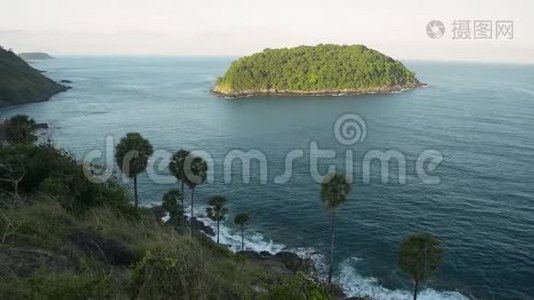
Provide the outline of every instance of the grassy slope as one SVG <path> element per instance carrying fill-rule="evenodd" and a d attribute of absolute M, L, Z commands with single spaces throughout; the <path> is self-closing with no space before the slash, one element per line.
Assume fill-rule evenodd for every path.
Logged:
<path fill-rule="evenodd" d="M 66 90 L 67 87 L 55 82 L 43 75 L 37 70 L 28 65 L 25 61 L 12 52 L 0 48 L 0 108 L 20 104 L 43 101 L 47 100 L 55 94 Z"/>
<path fill-rule="evenodd" d="M 133 208 L 124 189 L 112 181 L 104 184 L 90 183 L 84 176 L 80 165 L 67 154 L 50 146 L 14 145 L 0 149 L 0 179 L 19 178 L 19 174 L 23 174 L 17 194 L 9 181 L 0 181 L 0 294 L 2 299 L 227 299 L 304 299 L 302 294 L 313 295 L 316 300 L 327 299 L 321 285 L 298 274 L 279 272 L 272 266 L 230 252 L 226 247 L 215 244 L 203 235 L 189 237 L 185 229 L 164 224 L 150 210 Z M 113 263 L 124 257 L 131 259 L 126 263 Z M 119 253 L 114 259 L 109 253 Z"/>

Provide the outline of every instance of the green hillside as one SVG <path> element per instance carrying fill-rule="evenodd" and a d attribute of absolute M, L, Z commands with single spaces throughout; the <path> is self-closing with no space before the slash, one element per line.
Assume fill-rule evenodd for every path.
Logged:
<path fill-rule="evenodd" d="M 46 101 L 52 96 L 69 88 L 55 82 L 43 75 L 37 70 L 33 68 L 17 55 L 0 47 L 0 108 L 15 105 L 34 102 Z"/>
<path fill-rule="evenodd" d="M 219 78 L 213 91 L 219 94 L 229 96 L 243 96 L 263 94 L 321 94 L 386 92 L 416 87 L 421 85 L 413 73 L 403 66 L 403 64 L 377 51 L 361 45 L 325 45 L 321 44 L 316 46 L 301 46 L 294 48 L 270 49 L 248 56 L 243 57 L 233 62 L 223 77 Z"/>

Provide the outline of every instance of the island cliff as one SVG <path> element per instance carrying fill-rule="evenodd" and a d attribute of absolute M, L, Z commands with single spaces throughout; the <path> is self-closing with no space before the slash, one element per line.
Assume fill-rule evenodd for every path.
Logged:
<path fill-rule="evenodd" d="M 14 53 L 6 50 L 0 47 L 0 108 L 15 105 L 36 102 L 45 101 L 57 93 L 67 90 L 69 87 L 60 84 L 41 74 L 41 72 L 33 68 L 22 59 Z"/>
<path fill-rule="evenodd" d="M 301 46 L 293 48 L 273 49 L 266 49 L 261 52 L 246 56 L 234 61 L 224 75 L 218 79 L 212 91 L 220 96 L 239 97 L 267 95 L 318 95 L 380 93 L 398 91 L 424 85 L 417 80 L 414 73 L 409 70 L 401 63 L 377 51 L 361 45 L 327 45 L 321 44 L 316 46 Z"/>

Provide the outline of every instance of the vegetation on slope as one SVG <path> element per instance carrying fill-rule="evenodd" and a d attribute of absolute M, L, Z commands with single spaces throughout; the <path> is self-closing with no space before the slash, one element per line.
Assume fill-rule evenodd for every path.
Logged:
<path fill-rule="evenodd" d="M 217 80 L 214 92 L 224 95 L 239 96 L 262 94 L 320 94 L 381 92 L 399 90 L 405 88 L 412 88 L 420 85 L 413 72 L 409 71 L 403 64 L 377 51 L 361 45 L 343 45 L 321 44 L 316 46 L 301 46 L 293 48 L 269 49 L 234 61 L 224 75 Z"/>
<path fill-rule="evenodd" d="M 46 101 L 52 96 L 69 88 L 55 82 L 40 73 L 41 72 L 33 68 L 22 59 L 14 53 L 6 50 L 0 47 L 0 108 L 20 104 L 35 102 Z"/>
<path fill-rule="evenodd" d="M 321 189 L 320 197 L 332 215 L 329 281 L 323 282 L 317 279 L 308 261 L 290 252 L 281 252 L 274 255 L 244 251 L 244 226 L 250 222 L 250 216 L 241 212 L 235 216 L 234 222 L 241 230 L 241 253 L 233 253 L 225 246 L 213 242 L 193 226 L 197 221 L 191 216 L 188 221 L 183 214 L 183 192 L 173 188 L 163 196 L 162 208 L 169 213 L 170 221 L 163 223 L 161 211 L 133 206 L 125 189 L 114 177 L 100 183 L 89 181 L 83 167 L 66 152 L 55 148 L 48 142 L 36 145 L 32 129 L 35 122 L 30 117 L 18 115 L 0 124 L 0 294 L 3 299 L 252 299 L 322 300 L 346 298 L 335 285 L 331 285 L 332 267 L 334 263 L 334 244 L 335 216 L 352 190 L 351 184 L 340 172 L 324 178 Z M 423 284 L 437 272 L 443 253 L 439 240 L 430 233 L 416 233 L 402 242 L 399 254 L 399 266 L 414 280 L 414 300 Z M 191 194 L 204 180 L 207 169 L 201 159 L 185 150 L 179 150 L 169 165 L 189 187 Z M 218 196 L 209 201 L 208 216 L 217 222 L 224 220 L 227 211 L 225 198 Z M 139 164 L 138 144 L 134 143 L 131 151 L 122 162 Z M 92 171 L 100 173 L 98 166 L 89 166 Z M 193 182 L 192 173 L 198 181 Z"/>

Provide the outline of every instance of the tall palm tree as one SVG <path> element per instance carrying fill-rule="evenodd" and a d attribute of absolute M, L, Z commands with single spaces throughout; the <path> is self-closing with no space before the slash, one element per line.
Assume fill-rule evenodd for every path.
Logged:
<path fill-rule="evenodd" d="M 327 210 L 331 213 L 331 239 L 328 281 L 329 286 L 331 284 L 334 260 L 335 215 L 340 205 L 346 201 L 347 195 L 351 192 L 352 188 L 351 183 L 348 182 L 345 176 L 340 173 L 334 173 L 326 176 L 321 184 L 321 190 L 320 195 L 321 199 L 326 205 Z"/>
<path fill-rule="evenodd" d="M 443 257 L 443 251 L 439 239 L 429 232 L 418 232 L 406 238 L 401 244 L 399 252 L 399 266 L 402 270 L 410 275 L 414 281 L 414 295 L 413 299 L 416 300 L 420 284 L 421 284 L 431 276 L 437 273 L 438 266 L 442 263 Z"/>
<path fill-rule="evenodd" d="M 169 169 L 172 175 L 176 177 L 181 183 L 181 201 L 182 209 L 184 206 L 184 185 L 185 181 L 184 180 L 185 176 L 184 171 L 184 166 L 185 160 L 190 154 L 190 152 L 186 150 L 182 149 L 181 149 L 175 153 L 172 157 L 171 161 L 169 164 Z"/>
<path fill-rule="evenodd" d="M 220 233 L 219 235 L 220 229 L 219 231 L 221 221 L 225 220 L 225 216 L 228 210 L 225 206 L 227 200 L 225 197 L 216 195 L 209 199 L 208 204 L 212 207 L 207 207 L 206 210 L 208 217 L 212 220 L 216 222 L 217 230 L 217 244 L 219 244 L 219 239 Z"/>
<path fill-rule="evenodd" d="M 181 197 L 180 191 L 176 189 L 171 189 L 165 193 L 162 199 L 162 207 L 169 213 L 170 219 L 174 224 L 178 224 L 182 220 L 183 216 L 183 209 L 178 202 Z"/>
<path fill-rule="evenodd" d="M 134 191 L 135 207 L 138 208 L 137 175 L 146 169 L 147 163 L 149 158 L 153 153 L 153 148 L 149 141 L 141 136 L 139 133 L 127 133 L 125 137 L 122 138 L 116 148 L 115 158 L 118 165 L 124 175 L 130 178 L 133 178 L 134 186 Z"/>
<path fill-rule="evenodd" d="M 235 216 L 234 221 L 235 224 L 240 226 L 241 234 L 241 251 L 244 251 L 244 226 L 247 225 L 250 220 L 250 218 L 248 214 L 244 213 L 240 213 Z"/>
<path fill-rule="evenodd" d="M 208 166 L 206 162 L 200 157 L 195 156 L 191 154 L 186 157 L 184 161 L 184 178 L 181 180 L 184 180 L 186 185 L 191 189 L 191 211 L 190 218 L 191 229 L 193 229 L 194 203 L 194 192 L 196 187 L 201 184 L 204 183 L 207 177 Z"/>

